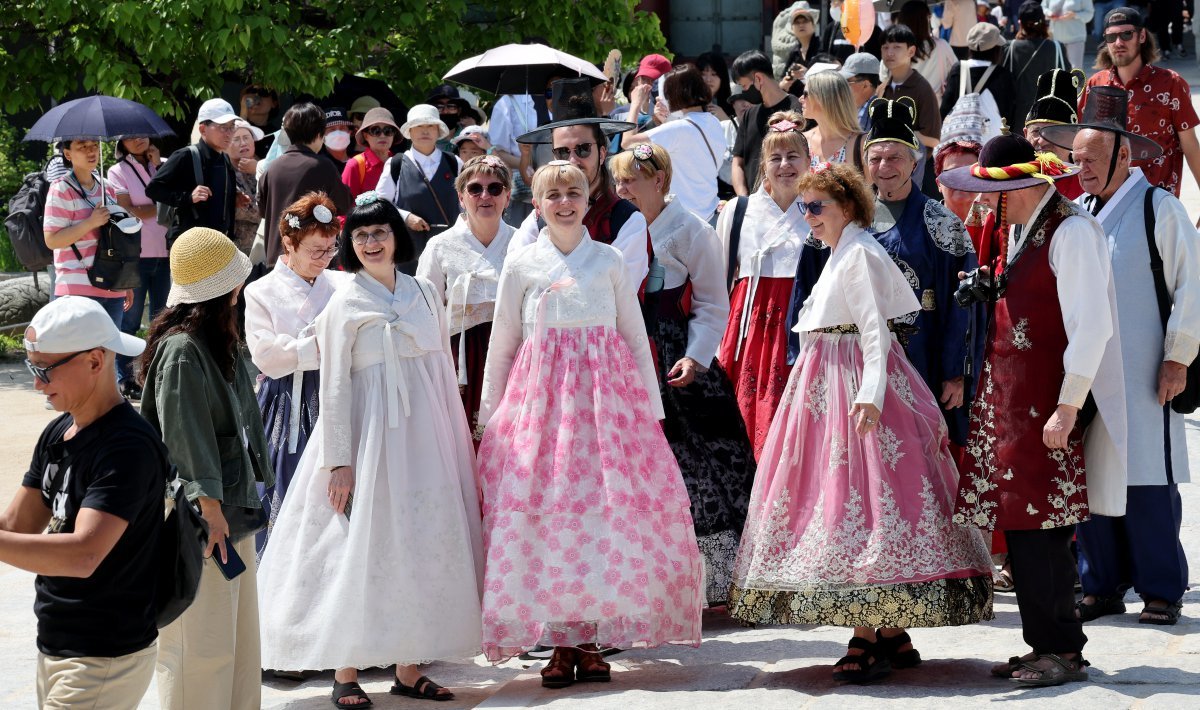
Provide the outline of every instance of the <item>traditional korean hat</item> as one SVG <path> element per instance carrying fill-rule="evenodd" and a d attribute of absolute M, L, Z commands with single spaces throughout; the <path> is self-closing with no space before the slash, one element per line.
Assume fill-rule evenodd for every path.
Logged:
<path fill-rule="evenodd" d="M 1130 132 L 1126 130 L 1129 95 L 1125 90 L 1107 86 L 1098 86 L 1089 88 L 1081 121 L 1075 125 L 1048 126 L 1042 130 L 1042 136 L 1051 143 L 1071 150 L 1075 135 L 1082 130 L 1091 129 L 1111 132 L 1129 139 L 1130 143 L 1130 159 L 1135 161 L 1155 159 L 1163 154 L 1162 147 L 1150 139 Z"/>
<path fill-rule="evenodd" d="M 920 149 L 915 130 L 916 105 L 912 98 L 905 96 L 895 100 L 877 98 L 872 101 L 868 109 L 871 127 L 864 142 L 864 148 L 883 142 L 897 142 L 913 149 Z"/>
<path fill-rule="evenodd" d="M 950 188 L 967 192 L 981 192 L 985 193 L 1013 191 L 1055 182 L 1078 173 L 1079 167 L 1064 163 L 1052 153 L 1037 153 L 1032 145 L 1021 135 L 1002 135 L 991 139 L 983 146 L 978 163 L 945 171 L 938 178 L 938 182 Z"/>
<path fill-rule="evenodd" d="M 518 137 L 518 143 L 533 144 L 551 143 L 554 129 L 562 127 L 578 125 L 598 125 L 606 137 L 634 129 L 637 124 L 598 117 L 593 97 L 591 79 L 585 78 L 560 79 L 552 83 L 552 114 L 556 120 Z"/>
<path fill-rule="evenodd" d="M 1054 69 L 1043 74 L 1038 78 L 1037 97 L 1026 118 L 1025 124 L 1057 124 L 1062 125 L 1075 124 L 1078 118 L 1077 111 L 1078 99 L 1086 78 L 1083 72 L 1078 69 L 1067 71 L 1060 69 Z"/>

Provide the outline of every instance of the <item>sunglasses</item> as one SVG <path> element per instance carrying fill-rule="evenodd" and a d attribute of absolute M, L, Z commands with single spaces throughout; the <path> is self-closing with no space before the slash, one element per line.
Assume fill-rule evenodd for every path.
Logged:
<path fill-rule="evenodd" d="M 50 381 L 49 373 L 53 370 L 64 365 L 80 355 L 91 351 L 92 349 L 77 352 L 66 357 L 46 367 L 39 367 L 35 365 L 28 359 L 24 361 L 28 371 L 38 380 L 44 384 L 49 385 Z"/>
<path fill-rule="evenodd" d="M 595 144 L 590 142 L 577 144 L 574 148 L 573 151 L 576 156 L 581 159 L 585 159 L 589 157 Z M 553 148 L 551 152 L 558 160 L 568 160 L 572 152 L 571 148 L 561 147 L 563 148 Z"/>
<path fill-rule="evenodd" d="M 1103 35 L 1104 42 L 1110 44 L 1119 40 L 1123 42 L 1129 42 L 1133 40 L 1137 33 L 1135 30 L 1128 30 L 1114 33 L 1107 33 Z"/>
<path fill-rule="evenodd" d="M 373 137 L 390 137 L 395 135 L 396 131 L 389 126 L 372 126 L 364 130 L 366 134 Z"/>
<path fill-rule="evenodd" d="M 820 216 L 827 205 L 832 205 L 836 204 L 836 200 L 818 200 L 807 203 L 803 202 L 797 202 L 798 209 L 803 216 L 809 213 L 815 216 Z"/>
<path fill-rule="evenodd" d="M 493 182 L 485 186 L 479 183 L 471 183 L 466 186 L 466 192 L 473 197 L 479 197 L 485 190 L 490 196 L 497 197 L 501 195 L 505 189 L 504 185 L 499 182 Z"/>
<path fill-rule="evenodd" d="M 355 233 L 351 237 L 352 242 L 356 245 L 361 246 L 365 246 L 372 241 L 379 244 L 385 243 L 392 235 L 391 229 L 381 229 L 376 231 Z"/>

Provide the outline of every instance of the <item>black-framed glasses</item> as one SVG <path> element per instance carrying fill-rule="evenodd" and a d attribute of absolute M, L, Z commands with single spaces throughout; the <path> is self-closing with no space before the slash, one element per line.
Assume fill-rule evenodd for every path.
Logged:
<path fill-rule="evenodd" d="M 390 228 L 374 230 L 369 232 L 359 232 L 351 235 L 351 239 L 354 244 L 358 246 L 365 246 L 371 242 L 382 244 L 392 237 L 392 230 Z"/>
<path fill-rule="evenodd" d="M 816 216 L 820 216 L 824 210 L 825 206 L 837 204 L 835 200 L 816 200 L 808 203 L 802 202 L 797 202 L 798 209 L 803 216 L 810 213 Z"/>
<path fill-rule="evenodd" d="M 485 186 L 479 183 L 472 182 L 466 186 L 466 192 L 473 197 L 479 197 L 485 190 L 490 196 L 497 197 L 501 195 L 505 190 L 505 186 L 499 182 L 493 182 Z"/>
<path fill-rule="evenodd" d="M 373 137 L 391 137 L 395 135 L 396 131 L 391 126 L 387 126 L 375 125 L 377 126 L 372 126 L 365 129 L 366 134 Z"/>
<path fill-rule="evenodd" d="M 572 151 L 579 159 L 587 159 L 591 154 L 595 143 L 588 142 L 578 144 L 572 148 L 561 147 L 552 149 L 552 153 L 554 157 L 560 160 L 569 160 Z"/>
<path fill-rule="evenodd" d="M 29 359 L 25 359 L 25 364 L 31 375 L 44 384 L 49 385 L 50 381 L 49 373 L 53 370 L 64 365 L 80 355 L 89 352 L 94 348 L 86 350 L 82 350 L 67 356 L 48 366 L 44 367 L 40 367 L 33 364 Z"/>
<path fill-rule="evenodd" d="M 1119 40 L 1123 42 L 1131 42 L 1137 33 L 1135 30 L 1127 30 L 1125 31 L 1110 33 L 1106 33 L 1103 35 L 1103 39 L 1106 44 L 1110 44 Z"/>

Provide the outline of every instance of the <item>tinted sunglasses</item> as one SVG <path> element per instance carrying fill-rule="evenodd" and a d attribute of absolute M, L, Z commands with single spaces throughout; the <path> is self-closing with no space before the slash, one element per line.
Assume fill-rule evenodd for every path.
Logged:
<path fill-rule="evenodd" d="M 397 131 L 389 126 L 383 126 L 377 125 L 365 129 L 365 133 L 370 136 L 377 137 L 390 136 L 394 136 Z"/>
<path fill-rule="evenodd" d="M 803 202 L 797 202 L 798 209 L 802 215 L 810 213 L 816 216 L 820 216 L 826 205 L 832 205 L 837 203 L 833 200 L 818 200 L 807 203 Z"/>
<path fill-rule="evenodd" d="M 493 182 L 485 186 L 479 183 L 471 183 L 466 186 L 466 192 L 470 195 L 476 197 L 480 196 L 485 190 L 490 196 L 497 197 L 501 195 L 505 189 L 504 185 L 499 182 Z"/>
<path fill-rule="evenodd" d="M 1138 32 L 1134 30 L 1128 30 L 1114 33 L 1107 33 L 1102 36 L 1105 43 L 1112 43 L 1118 40 L 1125 42 L 1131 42 Z"/>
<path fill-rule="evenodd" d="M 585 159 L 589 157 L 595 144 L 590 142 L 577 144 L 574 148 L 573 151 L 576 156 L 581 159 Z M 572 152 L 572 148 L 553 148 L 551 152 L 558 160 L 568 160 Z"/>
<path fill-rule="evenodd" d="M 66 357 L 46 367 L 40 367 L 35 365 L 28 359 L 25 360 L 25 364 L 29 372 L 38 380 L 47 385 L 51 384 L 49 373 L 53 370 L 64 365 L 80 355 L 91 351 L 91 349 L 77 352 Z"/>

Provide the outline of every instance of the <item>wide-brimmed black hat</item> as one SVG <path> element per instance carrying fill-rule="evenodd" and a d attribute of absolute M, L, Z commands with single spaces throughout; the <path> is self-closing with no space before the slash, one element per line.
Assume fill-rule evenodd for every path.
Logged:
<path fill-rule="evenodd" d="M 472 108 L 470 104 L 467 100 L 462 98 L 460 93 L 457 88 L 450 84 L 442 84 L 433 88 L 423 103 L 437 106 L 438 100 L 447 100 L 458 108 L 460 113 L 464 113 Z"/>
<path fill-rule="evenodd" d="M 607 137 L 636 128 L 636 124 L 597 116 L 592 91 L 592 81 L 585 77 L 557 80 L 552 83 L 552 114 L 556 120 L 524 134 L 517 138 L 518 143 L 533 144 L 551 143 L 553 130 L 562 127 L 580 125 L 597 125 Z"/>
<path fill-rule="evenodd" d="M 1148 138 L 1126 131 L 1129 96 L 1126 90 L 1107 86 L 1097 86 L 1089 89 L 1083 111 L 1083 116 L 1077 125 L 1048 126 L 1042 130 L 1042 135 L 1047 141 L 1064 148 L 1071 149 L 1075 135 L 1082 130 L 1091 129 L 1111 132 L 1130 139 L 1130 159 L 1135 161 L 1152 160 L 1162 155 L 1163 151 L 1161 146 Z"/>
<path fill-rule="evenodd" d="M 1074 124 L 1078 121 L 1077 107 L 1079 95 L 1087 76 L 1079 69 L 1070 70 L 1054 69 L 1044 73 L 1038 78 L 1037 97 L 1026 118 L 1026 124 Z"/>
<path fill-rule="evenodd" d="M 895 100 L 875 98 L 868 107 L 871 126 L 864 142 L 864 147 L 883 142 L 897 142 L 913 149 L 920 149 L 915 130 L 916 105 L 912 98 L 905 96 Z"/>
<path fill-rule="evenodd" d="M 1077 174 L 1079 167 L 1064 163 L 1051 153 L 1038 154 L 1030 142 L 1021 135 L 1002 135 L 991 139 L 983 147 L 977 163 L 945 171 L 937 178 L 938 182 L 950 188 L 966 192 L 980 192 L 985 193 L 1013 191 L 1046 184 Z"/>

